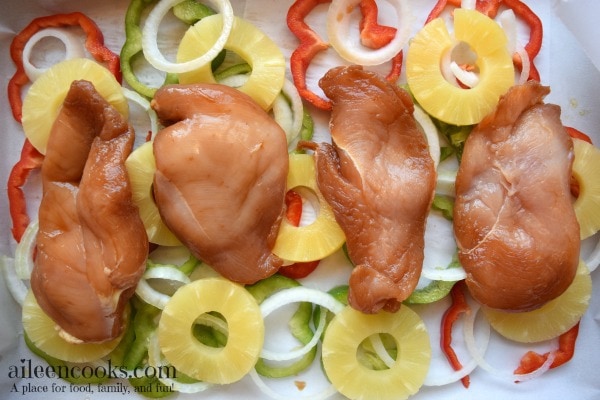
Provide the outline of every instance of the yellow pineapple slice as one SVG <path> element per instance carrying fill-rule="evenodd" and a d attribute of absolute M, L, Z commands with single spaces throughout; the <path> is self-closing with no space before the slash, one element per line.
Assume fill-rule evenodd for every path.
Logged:
<path fill-rule="evenodd" d="M 166 246 L 178 246 L 182 244 L 163 222 L 153 196 L 152 189 L 154 174 L 156 170 L 156 166 L 153 151 L 152 142 L 146 142 L 132 152 L 127 159 L 125 163 L 132 189 L 132 199 L 139 209 L 140 215 L 148 236 L 149 242 Z"/>
<path fill-rule="evenodd" d="M 269 110 L 283 86 L 285 77 L 285 59 L 280 49 L 270 38 L 249 22 L 236 16 L 229 38 L 225 45 L 225 49 L 232 51 L 248 62 L 253 70 L 245 84 L 238 89 L 249 95 L 265 110 Z M 216 14 L 204 18 L 188 29 L 181 41 L 178 49 L 177 62 L 184 62 L 195 58 L 204 53 L 215 43 L 222 28 L 222 15 Z M 209 82 L 216 82 L 212 72 L 210 62 L 200 69 L 178 75 L 180 83 Z"/>
<path fill-rule="evenodd" d="M 494 110 L 500 97 L 514 84 L 514 68 L 511 56 L 507 49 L 507 39 L 505 33 L 495 21 L 475 10 L 458 9 L 454 10 L 454 39 L 449 33 L 443 19 L 439 18 L 433 20 L 420 30 L 411 41 L 407 56 L 406 72 L 408 85 L 419 104 L 432 116 L 442 121 L 455 125 L 469 125 L 478 123 L 486 115 Z M 479 72 L 479 82 L 473 87 L 467 89 L 455 86 L 444 77 L 441 67 L 442 59 L 457 46 L 466 43 L 477 56 L 474 67 Z"/>
<path fill-rule="evenodd" d="M 160 319 L 158 329 L 158 339 L 161 350 L 167 361 L 179 371 L 195 379 L 210 383 L 225 384 L 238 381 L 252 369 L 257 361 L 264 341 L 264 323 L 258 303 L 242 286 L 219 277 L 196 280 L 178 289 L 166 305 Z M 202 343 L 195 338 L 192 329 L 197 319 L 210 312 L 221 313 L 227 323 L 228 331 L 227 341 L 224 347 L 212 347 Z"/>
<path fill-rule="evenodd" d="M 23 102 L 22 117 L 22 124 L 25 135 L 35 148 L 43 154 L 45 154 L 48 138 L 53 124 L 59 113 L 62 104 L 69 90 L 71 83 L 75 80 L 86 80 L 91 82 L 99 93 L 126 118 L 128 117 L 128 104 L 123 92 L 122 88 L 110 71 L 94 61 L 84 58 L 76 58 L 60 62 L 51 67 L 31 85 Z"/>
<path fill-rule="evenodd" d="M 315 205 L 317 215 L 315 220 L 310 224 L 296 227 L 284 218 L 280 226 L 279 232 L 273 250 L 274 254 L 285 260 L 293 262 L 305 262 L 323 259 L 341 248 L 345 241 L 345 235 L 335 219 L 333 211 L 317 187 L 314 156 L 307 154 L 289 154 L 289 170 L 287 180 L 287 186 L 288 190 L 300 188 L 305 188 L 314 193 L 319 205 Z"/>
<path fill-rule="evenodd" d="M 328 378 L 337 390 L 345 396 L 351 399 L 371 398 L 376 399 L 405 399 L 417 392 L 424 382 L 429 366 L 431 355 L 430 339 L 424 323 L 418 315 L 404 304 L 397 313 L 390 313 L 382 311 L 377 314 L 364 314 L 348 306 L 333 318 L 325 333 L 322 350 L 323 366 Z M 357 357 L 357 350 L 363 341 L 371 336 L 378 333 L 392 336 L 396 343 L 397 355 L 391 368 L 376 370 L 362 364 Z"/>
<path fill-rule="evenodd" d="M 581 238 L 582 240 L 596 233 L 600 228 L 600 182 L 597 175 L 600 170 L 600 149 L 585 141 L 578 139 L 573 139 L 574 151 L 573 175 L 579 184 L 579 195 L 574 205 L 574 209 L 580 226 Z"/>
<path fill-rule="evenodd" d="M 580 261 L 576 275 L 570 287 L 562 294 L 538 309 L 529 312 L 513 313 L 482 307 L 484 313 L 493 328 L 506 338 L 519 342 L 527 343 L 544 341 L 554 338 L 566 332 L 578 322 L 587 309 L 591 298 L 592 284 L 590 273 L 584 262 Z"/>
<path fill-rule="evenodd" d="M 24 330 L 32 343 L 40 350 L 50 356 L 68 362 L 81 363 L 95 361 L 109 354 L 120 343 L 121 337 L 102 343 L 85 343 L 79 342 L 62 331 L 57 325 L 41 308 L 38 304 L 31 289 L 26 296 L 22 309 L 22 321 Z"/>

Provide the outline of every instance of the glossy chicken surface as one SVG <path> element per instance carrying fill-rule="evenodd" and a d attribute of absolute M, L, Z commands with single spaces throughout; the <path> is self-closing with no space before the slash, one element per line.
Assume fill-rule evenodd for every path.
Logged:
<path fill-rule="evenodd" d="M 32 289 L 40 306 L 60 327 L 67 338 L 74 338 L 86 342 L 101 342 L 118 337 L 123 328 L 123 310 L 144 271 L 148 248 L 147 236 L 137 208 L 133 203 L 131 190 L 124 163 L 133 146 L 134 133 L 124 118 L 96 92 L 92 84 L 86 81 L 74 81 L 52 128 L 42 169 L 43 195 L 39 210 L 39 232 L 37 236 L 37 254 L 31 280 Z"/>
<path fill-rule="evenodd" d="M 395 312 L 414 289 L 419 279 L 423 261 L 425 221 L 433 198 L 436 175 L 425 137 L 413 117 L 413 105 L 408 93 L 388 83 L 381 77 L 358 66 L 332 68 L 320 81 L 320 85 L 333 104 L 330 126 L 333 145 L 322 143 L 316 146 L 317 175 L 319 188 L 333 209 L 337 221 L 345 232 L 349 256 L 356 266 L 352 272 L 349 283 L 349 302 L 356 309 L 366 313 L 374 313 L 381 309 Z"/>
<path fill-rule="evenodd" d="M 278 124 L 248 96 L 235 89 L 215 84 L 198 84 L 194 85 L 173 85 L 160 88 L 151 104 L 166 127 L 158 133 L 154 141 L 154 151 L 157 169 L 154 180 L 154 195 L 161 215 L 167 226 L 193 253 L 228 279 L 245 284 L 253 283 L 274 274 L 282 264 L 282 260 L 271 253 L 283 217 L 288 167 L 288 155 L 285 134 Z"/>
<path fill-rule="evenodd" d="M 479 301 L 489 307 L 511 311 L 525 311 L 537 308 L 561 294 L 570 284 L 575 274 L 579 258 L 579 226 L 574 213 L 570 191 L 571 170 L 573 159 L 573 145 L 560 120 L 560 107 L 542 102 L 550 89 L 536 82 L 514 87 L 501 99 L 495 112 L 485 118 L 471 134 L 466 143 L 456 182 L 456 201 L 454 211 L 454 228 L 459 250 L 459 258 L 467 273 L 466 281 L 472 295 Z"/>

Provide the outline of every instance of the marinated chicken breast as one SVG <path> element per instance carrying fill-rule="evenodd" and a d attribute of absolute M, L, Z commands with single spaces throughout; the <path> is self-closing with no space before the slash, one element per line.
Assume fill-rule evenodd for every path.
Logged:
<path fill-rule="evenodd" d="M 67 335 L 85 342 L 101 342 L 118 337 L 123 330 L 123 310 L 144 271 L 148 248 L 148 239 L 137 208 L 132 201 L 132 194 L 124 163 L 133 146 L 134 132 L 123 117 L 97 93 L 92 84 L 86 81 L 75 81 L 72 85 L 52 129 L 42 167 L 43 195 L 39 210 L 39 227 L 35 265 L 31 278 L 31 287 L 40 306 L 60 327 Z"/>
<path fill-rule="evenodd" d="M 387 82 L 376 74 L 365 70 L 358 66 L 332 68 L 320 81 L 320 85 L 333 104 L 330 125 L 332 144 L 322 143 L 315 146 L 318 185 L 325 198 L 332 207 L 336 218 L 346 235 L 348 254 L 355 265 L 349 281 L 349 302 L 356 309 L 366 313 L 374 313 L 381 309 L 396 311 L 402 302 L 413 292 L 421 273 L 423 259 L 425 222 L 434 194 L 436 174 L 425 137 L 413 117 L 413 104 L 407 92 Z"/>
<path fill-rule="evenodd" d="M 215 84 L 168 85 L 158 90 L 151 104 L 166 127 L 159 132 L 153 142 L 157 169 L 154 180 L 154 195 L 160 213 L 167 226 L 197 257 L 203 260 L 228 279 L 245 284 L 253 283 L 276 273 L 283 261 L 271 253 L 284 211 L 284 200 L 289 162 L 285 134 L 276 122 L 248 96 L 235 89 Z"/>
<path fill-rule="evenodd" d="M 472 132 L 466 142 L 456 181 L 456 201 L 454 211 L 454 229 L 459 249 L 459 258 L 467 273 L 466 283 L 474 298 L 489 307 L 511 311 L 525 311 L 537 308 L 560 295 L 572 282 L 578 265 L 580 244 L 578 223 L 575 216 L 570 191 L 570 182 L 573 157 L 573 144 L 561 123 L 559 106 L 541 103 L 550 89 L 533 82 L 522 86 L 513 87 L 500 101 L 495 112 L 485 118 Z"/>

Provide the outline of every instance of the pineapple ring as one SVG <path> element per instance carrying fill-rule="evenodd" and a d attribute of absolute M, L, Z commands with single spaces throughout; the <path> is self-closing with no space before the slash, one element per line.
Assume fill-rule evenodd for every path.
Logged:
<path fill-rule="evenodd" d="M 164 223 L 161 217 L 152 193 L 152 188 L 154 176 L 156 169 L 155 158 L 154 160 L 152 142 L 146 142 L 132 152 L 127 158 L 125 163 L 132 189 L 132 199 L 139 209 L 140 216 L 145 227 L 148 236 L 149 242 L 165 246 L 180 246 L 181 242 L 177 238 Z"/>
<path fill-rule="evenodd" d="M 249 79 L 238 89 L 250 96 L 265 110 L 269 110 L 277 96 L 281 91 L 284 85 L 286 64 L 282 52 L 272 40 L 248 21 L 235 16 L 232 30 L 225 45 L 225 49 L 233 51 L 249 63 L 252 69 Z M 178 49 L 177 60 L 182 62 L 205 52 L 211 44 L 216 41 L 216 36 L 220 31 L 223 24 L 223 18 L 220 13 L 204 18 L 188 29 L 181 41 Z M 179 81 L 183 84 L 198 82 L 217 83 L 209 63 L 195 70 L 179 74 Z"/>
<path fill-rule="evenodd" d="M 55 120 L 59 113 L 62 104 L 70 88 L 72 81 L 80 79 L 90 81 L 103 98 L 114 107 L 126 118 L 128 117 L 128 103 L 121 86 L 109 70 L 94 61 L 84 58 L 75 58 L 60 62 L 52 66 L 31 85 L 23 102 L 22 121 L 23 129 L 27 138 L 40 153 L 45 154 L 48 138 Z"/>
<path fill-rule="evenodd" d="M 529 312 L 515 313 L 510 313 L 492 309 L 482 306 L 482 310 L 493 328 L 504 337 L 519 342 L 526 343 L 539 342 L 557 337 L 572 328 L 581 318 L 587 309 L 591 298 L 592 284 L 590 273 L 584 262 L 580 261 L 575 278 L 572 283 L 563 294 L 547 303 L 540 308 Z"/>
<path fill-rule="evenodd" d="M 61 330 L 57 329 L 57 325 L 42 309 L 37 302 L 32 291 L 30 289 L 25 298 L 22 309 L 22 321 L 24 330 L 31 341 L 38 349 L 50 356 L 68 362 L 81 363 L 95 361 L 109 354 L 119 344 L 121 337 L 102 343 L 77 343 L 65 340 L 61 334 Z"/>
<path fill-rule="evenodd" d="M 454 30 L 455 42 L 451 37 L 442 18 L 438 18 L 433 20 L 418 32 L 410 43 L 407 57 L 406 72 L 408 84 L 418 103 L 431 115 L 440 120 L 455 125 L 469 125 L 478 123 L 496 107 L 500 96 L 506 92 L 514 83 L 514 68 L 511 56 L 508 51 L 506 34 L 495 21 L 475 10 L 458 9 L 454 10 Z M 463 89 L 453 85 L 445 79 L 440 66 L 442 58 L 457 43 L 466 42 L 477 55 L 476 65 L 480 72 L 478 84 L 471 89 Z"/>
<path fill-rule="evenodd" d="M 580 225 L 581 237 L 582 240 L 596 233 L 600 228 L 600 183 L 596 175 L 600 168 L 600 149 L 589 143 L 579 139 L 573 139 L 574 153 L 573 174 L 580 187 L 580 192 L 578 197 L 574 204 L 574 209 Z"/>
<path fill-rule="evenodd" d="M 397 313 L 390 313 L 383 311 L 376 314 L 364 314 L 348 306 L 333 318 L 325 333 L 322 350 L 323 366 L 328 378 L 340 393 L 349 398 L 405 399 L 416 393 L 423 384 L 428 371 L 431 355 L 430 339 L 424 323 L 418 315 L 404 304 Z M 389 369 L 373 370 L 361 364 L 357 357 L 357 350 L 364 340 L 377 333 L 387 333 L 395 339 L 398 350 L 397 358 Z"/>
<path fill-rule="evenodd" d="M 279 231 L 273 250 L 274 254 L 285 260 L 293 262 L 305 262 L 323 259 L 341 248 L 345 241 L 345 236 L 341 228 L 336 222 L 333 211 L 319 190 L 316 179 L 314 156 L 307 154 L 289 154 L 289 170 L 287 180 L 287 187 L 289 191 L 303 186 L 315 193 L 319 203 L 318 214 L 315 221 L 308 225 L 295 227 L 286 218 L 282 220 Z"/>
<path fill-rule="evenodd" d="M 264 339 L 264 323 L 259 305 L 249 292 L 240 285 L 219 277 L 196 280 L 179 288 L 164 308 L 158 325 L 158 339 L 161 350 L 167 361 L 181 372 L 195 379 L 210 383 L 223 384 L 236 382 L 246 375 L 254 366 L 259 357 Z M 228 326 L 228 336 L 226 345 L 221 348 L 210 347 L 196 340 L 191 329 L 198 317 L 213 310 L 224 316 Z"/>

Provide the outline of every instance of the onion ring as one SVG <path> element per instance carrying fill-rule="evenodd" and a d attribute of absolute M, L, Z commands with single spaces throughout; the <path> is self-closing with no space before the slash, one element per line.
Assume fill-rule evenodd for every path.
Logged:
<path fill-rule="evenodd" d="M 159 26 L 161 21 L 172 7 L 182 2 L 184 0 L 161 0 L 155 7 L 148 16 L 142 31 L 142 47 L 144 55 L 148 62 L 157 69 L 165 72 L 178 73 L 188 72 L 199 68 L 213 60 L 224 47 L 233 27 L 234 15 L 231 3 L 227 0 L 209 0 L 217 8 L 219 13 L 223 16 L 223 28 L 217 40 L 211 49 L 204 54 L 194 59 L 180 63 L 168 61 L 160 51 L 157 42 Z"/>
<path fill-rule="evenodd" d="M 81 58 L 85 57 L 85 51 L 84 46 L 78 38 L 78 37 L 67 30 L 58 28 L 47 28 L 37 32 L 28 40 L 23 49 L 23 54 L 22 52 L 24 70 L 29 80 L 33 82 L 43 74 L 48 68 L 38 68 L 31 63 L 30 58 L 33 47 L 44 38 L 49 37 L 55 38 L 61 41 L 65 47 L 65 54 L 64 59 Z"/>
<path fill-rule="evenodd" d="M 329 42 L 341 57 L 352 63 L 368 66 L 379 65 L 390 60 L 399 53 L 408 42 L 411 31 L 412 19 L 407 0 L 387 0 L 395 9 L 397 17 L 397 23 L 395 24 L 398 28 L 396 34 L 390 43 L 379 49 L 375 50 L 364 47 L 358 43 L 354 43 L 348 40 L 350 27 L 348 15 L 360 2 L 360 0 L 333 0 L 328 10 L 327 17 L 327 30 Z"/>

